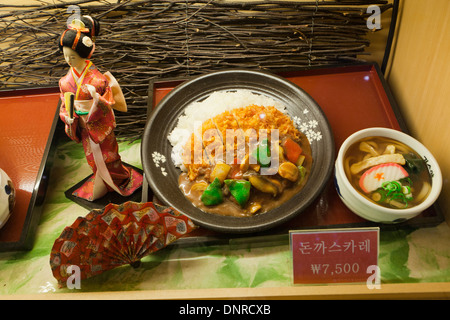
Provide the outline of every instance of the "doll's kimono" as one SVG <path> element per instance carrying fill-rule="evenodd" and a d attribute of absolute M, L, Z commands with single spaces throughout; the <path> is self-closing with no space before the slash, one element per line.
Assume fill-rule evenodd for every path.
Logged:
<path fill-rule="evenodd" d="M 142 185 L 143 176 L 130 167 L 124 165 L 118 152 L 118 145 L 113 130 L 116 125 L 113 109 L 116 103 L 113 96 L 113 86 L 121 92 L 120 88 L 111 73 L 101 74 L 90 61 L 86 61 L 86 66 L 82 73 L 78 74 L 74 68 L 70 68 L 69 72 L 59 82 L 61 93 L 60 117 L 65 124 L 65 132 L 72 140 L 82 143 L 87 160 L 94 173 L 82 186 L 73 192 L 74 196 L 91 201 L 98 199 L 110 191 L 114 191 L 124 196 L 129 196 Z M 74 107 L 74 117 L 70 118 L 66 110 L 64 92 L 71 92 L 75 94 Z M 97 93 L 92 96 L 87 85 L 92 85 Z M 125 103 L 122 95 L 122 100 L 118 103 Z"/>

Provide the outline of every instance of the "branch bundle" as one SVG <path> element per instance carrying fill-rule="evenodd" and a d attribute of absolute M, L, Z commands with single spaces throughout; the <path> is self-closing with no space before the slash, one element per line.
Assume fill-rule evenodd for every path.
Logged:
<path fill-rule="evenodd" d="M 292 68 L 322 66 L 359 60 L 369 42 L 365 37 L 368 31 L 366 24 L 366 10 L 368 5 L 377 4 L 383 12 L 392 6 L 384 1 L 353 0 L 307 1 L 258 1 L 232 2 L 217 0 L 171 0 L 119 1 L 113 4 L 104 0 L 79 0 L 68 3 L 52 4 L 18 9 L 13 7 L 9 13 L 0 14 L 0 37 L 2 41 L 0 52 L 0 87 L 15 87 L 49 85 L 57 85 L 58 81 L 67 71 L 67 66 L 57 46 L 57 39 L 64 30 L 69 14 L 66 9 L 70 5 L 79 5 L 82 15 L 89 14 L 101 21 L 101 34 L 96 40 L 96 50 L 92 59 L 98 68 L 103 71 L 111 70 L 122 86 L 129 108 L 129 112 L 116 114 L 118 126 L 116 131 L 119 137 L 130 139 L 140 138 L 145 122 L 149 79 L 192 76 L 228 68 L 279 70 Z"/>

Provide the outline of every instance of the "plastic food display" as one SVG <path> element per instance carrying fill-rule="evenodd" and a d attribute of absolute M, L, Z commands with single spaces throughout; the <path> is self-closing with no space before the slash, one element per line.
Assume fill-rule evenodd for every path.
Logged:
<path fill-rule="evenodd" d="M 329 68 L 319 68 L 308 70 L 294 70 L 278 74 L 297 85 L 305 91 L 316 101 L 327 117 L 334 137 L 335 148 L 337 152 L 349 136 L 360 130 L 372 127 L 381 127 L 393 129 L 399 131 L 408 132 L 406 125 L 395 101 L 377 66 L 370 64 L 346 65 Z M 292 229 L 337 226 L 355 227 L 381 225 L 381 228 L 390 229 L 390 224 L 379 224 L 361 217 L 350 210 L 340 198 L 336 190 L 333 175 L 318 198 L 305 210 L 297 216 L 272 230 L 269 234 L 278 234 Z M 148 112 L 155 112 L 163 103 L 168 94 L 188 79 L 172 79 L 168 80 L 155 80 L 150 85 Z M 435 225 L 445 220 L 438 205 L 433 205 L 414 218 L 397 224 L 395 228 L 406 225 L 419 227 Z M 201 228 L 194 232 L 191 236 L 215 238 L 220 237 L 220 234 Z"/>
<path fill-rule="evenodd" d="M 369 128 L 354 133 L 344 142 L 339 151 L 335 167 L 336 188 L 340 197 L 347 207 L 359 216 L 371 221 L 385 223 L 399 223 L 415 217 L 432 205 L 437 199 L 441 191 L 442 185 L 442 175 L 438 163 L 428 149 L 418 141 L 410 136 L 397 130 L 385 128 Z M 373 154 L 372 158 L 365 156 L 363 161 L 350 164 L 356 153 L 348 150 L 355 150 L 362 155 L 368 152 Z M 384 142 L 388 146 L 384 147 L 380 142 Z M 377 152 L 378 145 L 382 146 Z"/>

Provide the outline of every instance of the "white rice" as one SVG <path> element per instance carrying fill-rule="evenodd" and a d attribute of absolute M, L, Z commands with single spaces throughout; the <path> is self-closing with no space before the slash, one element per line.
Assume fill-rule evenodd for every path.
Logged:
<path fill-rule="evenodd" d="M 196 128 L 205 121 L 228 110 L 237 108 L 246 107 L 252 104 L 265 107 L 272 106 L 285 113 L 286 109 L 282 103 L 264 95 L 257 94 L 245 89 L 240 90 L 226 91 L 218 91 L 214 92 L 206 99 L 200 102 L 194 102 L 187 106 L 183 114 L 179 119 L 177 125 L 167 137 L 173 147 L 171 157 L 175 166 L 185 170 L 182 161 L 182 156 L 183 148 Z"/>

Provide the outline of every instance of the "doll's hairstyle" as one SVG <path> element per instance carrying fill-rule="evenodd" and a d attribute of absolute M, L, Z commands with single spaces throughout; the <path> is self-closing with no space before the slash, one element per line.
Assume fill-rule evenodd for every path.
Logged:
<path fill-rule="evenodd" d="M 83 58 L 90 58 L 95 49 L 95 43 L 94 45 L 95 37 L 99 35 L 100 27 L 99 22 L 95 19 L 89 16 L 82 16 L 80 20 L 84 23 L 85 27 L 83 28 L 78 28 L 70 26 L 63 32 L 61 36 L 58 40 L 58 45 L 61 52 L 63 47 L 67 47 L 71 48 L 79 54 Z"/>

